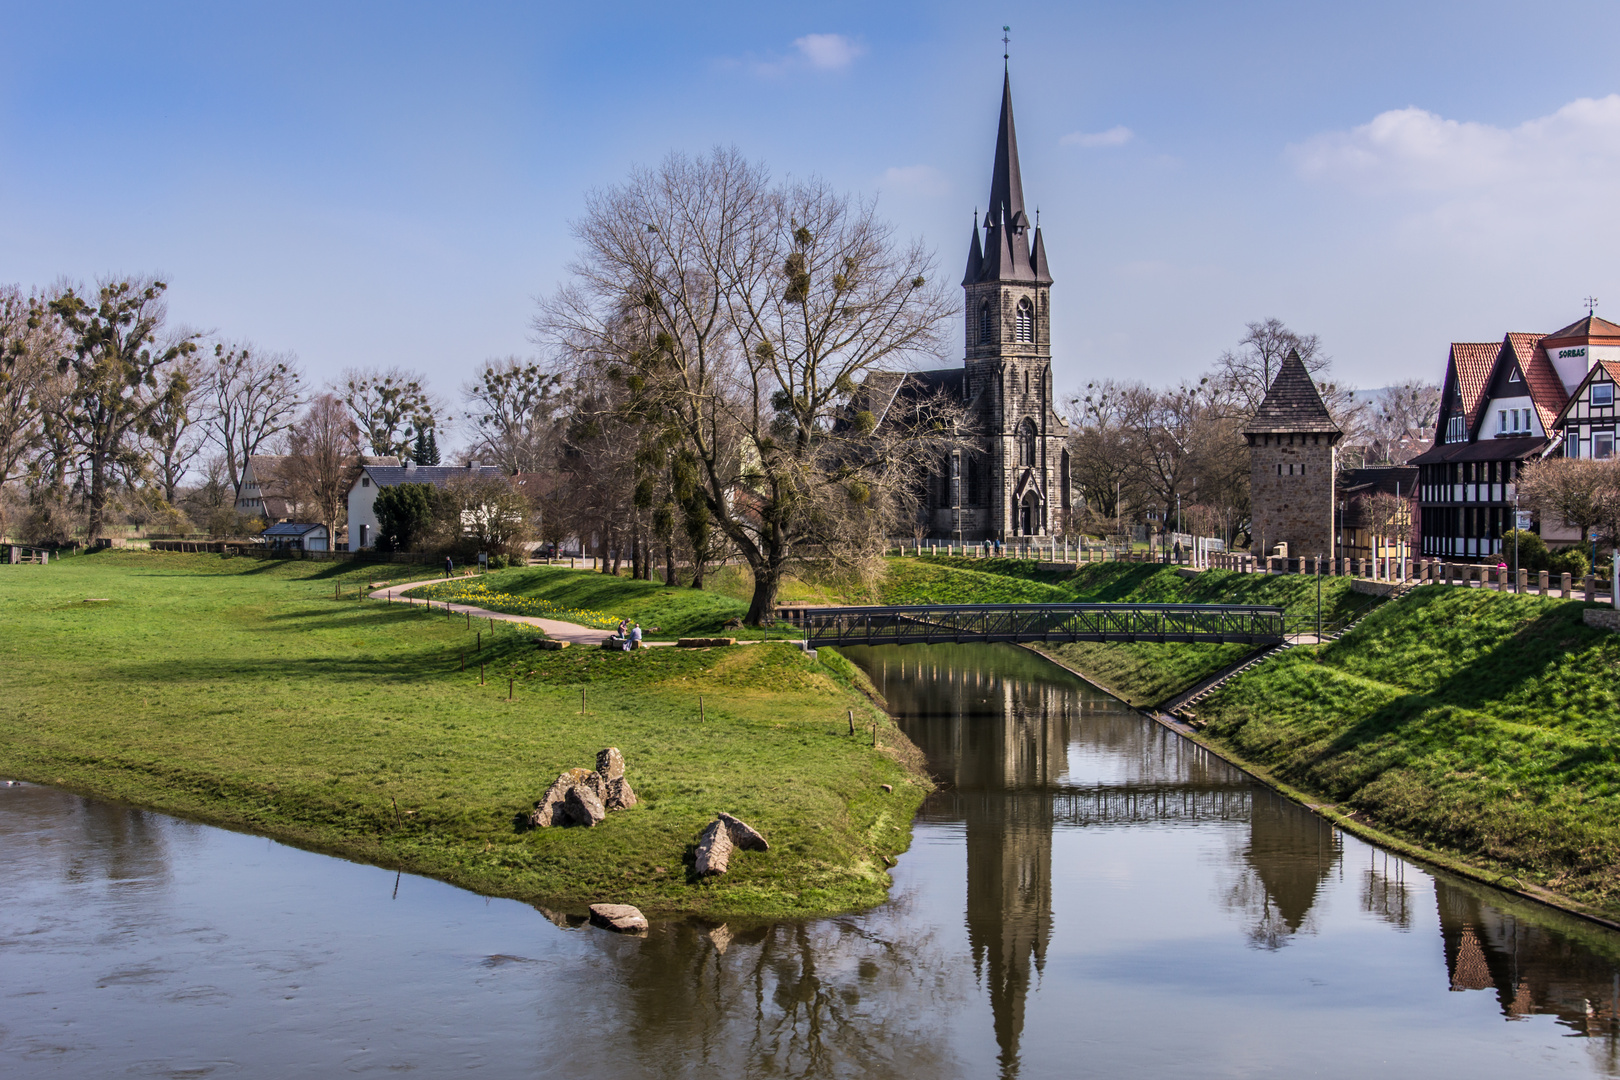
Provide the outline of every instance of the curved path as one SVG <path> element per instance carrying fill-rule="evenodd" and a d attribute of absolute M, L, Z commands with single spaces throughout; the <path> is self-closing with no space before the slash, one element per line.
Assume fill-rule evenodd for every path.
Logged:
<path fill-rule="evenodd" d="M 565 621 L 498 612 L 471 605 L 429 600 L 397 595 L 419 587 L 457 580 L 439 577 L 394 585 L 373 591 L 368 594 L 371 599 L 417 604 L 437 605 L 455 613 L 534 626 L 542 630 L 548 637 L 580 645 L 598 647 L 612 635 L 611 631 L 594 629 Z M 673 644 L 669 642 L 643 642 L 644 646 Z"/>

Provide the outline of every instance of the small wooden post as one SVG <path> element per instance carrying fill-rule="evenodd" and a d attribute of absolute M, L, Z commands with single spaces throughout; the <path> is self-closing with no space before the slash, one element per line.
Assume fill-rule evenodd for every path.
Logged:
<path fill-rule="evenodd" d="M 515 682 L 515 678 L 509 677 L 509 694 L 508 699 L 509 701 L 513 700 L 513 689 Z"/>
<path fill-rule="evenodd" d="M 849 733 L 852 737 L 854 733 L 853 716 L 853 710 L 849 708 L 848 713 Z"/>
<path fill-rule="evenodd" d="M 585 715 L 586 711 L 586 691 L 582 686 L 581 693 L 581 716 Z"/>
<path fill-rule="evenodd" d="M 470 610 L 466 612 L 467 624 L 467 628 L 470 629 Z"/>
<path fill-rule="evenodd" d="M 481 639 L 482 633 L 480 630 L 477 634 L 477 638 L 476 647 L 475 651 L 481 652 Z"/>
<path fill-rule="evenodd" d="M 341 584 L 335 581 L 334 586 L 334 598 L 339 599 L 341 594 L 340 593 Z"/>
<path fill-rule="evenodd" d="M 485 685 L 485 664 L 480 661 L 480 686 Z"/>
<path fill-rule="evenodd" d="M 703 699 L 701 695 L 698 696 L 698 701 L 700 713 L 700 724 L 705 723 L 706 721 Z"/>
<path fill-rule="evenodd" d="M 397 801 L 394 796 L 390 796 L 390 800 L 396 817 L 396 821 L 397 825 L 402 825 L 402 818 L 397 806 Z"/>
<path fill-rule="evenodd" d="M 874 749 L 877 744 L 877 723 L 875 718 L 872 725 L 872 745 Z"/>

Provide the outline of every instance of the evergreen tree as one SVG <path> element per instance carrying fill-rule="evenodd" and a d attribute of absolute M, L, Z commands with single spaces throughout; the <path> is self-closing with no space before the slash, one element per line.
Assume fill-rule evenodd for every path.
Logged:
<path fill-rule="evenodd" d="M 428 448 L 425 429 L 417 432 L 414 444 L 409 453 L 409 459 L 420 465 L 427 464 Z"/>
<path fill-rule="evenodd" d="M 434 429 L 430 428 L 426 430 L 426 455 L 419 460 L 419 464 L 438 466 L 441 462 L 440 452 L 438 448 Z"/>

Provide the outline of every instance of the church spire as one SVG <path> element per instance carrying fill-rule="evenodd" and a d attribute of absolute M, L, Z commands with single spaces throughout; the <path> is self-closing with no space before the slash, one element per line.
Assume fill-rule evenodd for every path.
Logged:
<path fill-rule="evenodd" d="M 1005 74 L 994 161 L 992 184 L 986 222 L 993 227 L 1004 224 L 1020 231 L 1027 226 L 1010 90 L 1010 74 Z"/>

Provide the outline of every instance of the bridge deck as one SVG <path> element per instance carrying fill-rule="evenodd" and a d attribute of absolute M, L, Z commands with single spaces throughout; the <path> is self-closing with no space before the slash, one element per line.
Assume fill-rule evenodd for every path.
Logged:
<path fill-rule="evenodd" d="M 996 642 L 1211 642 L 1261 645 L 1282 643 L 1286 626 L 1282 607 L 1263 605 L 1134 604 L 1085 603 L 1075 604 L 931 605 L 832 608 L 807 611 L 804 617 L 805 642 L 810 649 L 822 645 Z"/>

